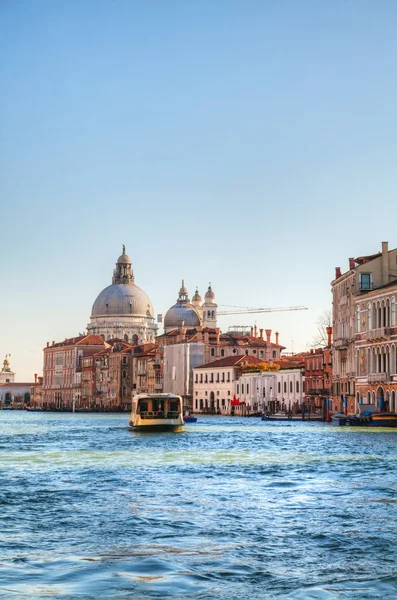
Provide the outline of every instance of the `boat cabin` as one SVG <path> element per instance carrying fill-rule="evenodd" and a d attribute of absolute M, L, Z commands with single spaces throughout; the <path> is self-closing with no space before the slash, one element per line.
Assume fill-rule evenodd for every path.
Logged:
<path fill-rule="evenodd" d="M 181 414 L 181 402 L 179 396 L 174 396 L 166 397 L 162 395 L 157 396 L 149 395 L 147 396 L 140 396 L 133 401 L 136 402 L 136 415 L 140 414 L 141 419 L 177 419 Z"/>

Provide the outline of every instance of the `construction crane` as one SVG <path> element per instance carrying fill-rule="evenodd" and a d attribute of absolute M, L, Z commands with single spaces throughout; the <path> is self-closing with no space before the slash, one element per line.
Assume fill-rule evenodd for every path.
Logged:
<path fill-rule="evenodd" d="M 254 308 L 237 306 L 229 305 L 221 305 L 226 306 L 230 308 L 238 309 L 240 310 L 224 311 L 222 310 L 217 312 L 218 316 L 225 315 L 241 314 L 245 314 L 252 313 L 250 314 L 261 313 L 277 312 L 284 311 L 293 311 L 308 310 L 308 308 L 303 306 L 282 307 L 270 308 Z"/>

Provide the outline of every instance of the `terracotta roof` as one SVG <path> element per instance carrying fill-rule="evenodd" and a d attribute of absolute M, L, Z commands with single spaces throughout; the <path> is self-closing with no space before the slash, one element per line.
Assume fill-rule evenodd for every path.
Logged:
<path fill-rule="evenodd" d="M 224 367 L 239 366 L 245 363 L 250 365 L 254 365 L 265 362 L 264 361 L 252 356 L 248 355 L 241 355 L 239 356 L 235 356 L 227 357 L 208 363 L 196 368 L 213 368 Z"/>
<path fill-rule="evenodd" d="M 87 335 L 83 335 L 71 338 L 66 338 L 64 341 L 56 343 L 50 346 L 44 348 L 44 351 L 50 348 L 62 347 L 69 346 L 80 345 L 78 346 L 87 345 L 100 345 L 104 347 L 105 343 L 103 339 L 100 335 L 92 334 Z"/>

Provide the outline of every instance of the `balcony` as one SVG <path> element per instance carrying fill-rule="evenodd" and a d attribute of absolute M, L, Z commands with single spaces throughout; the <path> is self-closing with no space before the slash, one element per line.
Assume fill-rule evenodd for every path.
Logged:
<path fill-rule="evenodd" d="M 330 395 L 330 390 L 327 388 L 317 388 L 313 389 L 309 389 L 306 393 L 311 396 L 326 396 Z"/>
<path fill-rule="evenodd" d="M 367 331 L 366 335 L 366 339 L 369 341 L 374 340 L 386 340 L 390 339 L 391 332 L 389 327 L 380 327 L 382 328 L 378 328 Z"/>
<path fill-rule="evenodd" d="M 155 382 L 154 385 L 154 389 L 157 393 L 157 391 L 162 391 L 163 387 L 163 384 L 158 382 Z"/>
<path fill-rule="evenodd" d="M 390 381 L 390 373 L 384 373 L 386 372 L 382 373 L 369 373 L 368 376 L 368 383 L 383 383 L 387 381 Z"/>
<path fill-rule="evenodd" d="M 335 349 L 343 349 L 347 348 L 349 344 L 349 340 L 346 338 L 339 338 L 334 340 L 334 344 L 333 344 Z"/>

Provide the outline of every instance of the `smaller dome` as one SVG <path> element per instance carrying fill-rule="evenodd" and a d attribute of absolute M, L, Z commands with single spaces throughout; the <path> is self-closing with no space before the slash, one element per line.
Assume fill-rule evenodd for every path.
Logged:
<path fill-rule="evenodd" d="M 131 264 L 131 261 L 127 254 L 123 254 L 118 258 L 117 263 L 126 264 Z"/>
<path fill-rule="evenodd" d="M 192 299 L 192 303 L 196 304 L 201 305 L 202 301 L 202 298 L 199 293 L 199 292 L 197 287 L 194 295 Z"/>
<path fill-rule="evenodd" d="M 205 299 L 208 300 L 213 300 L 215 299 L 215 295 L 212 289 L 211 285 L 209 285 L 208 289 L 205 295 Z"/>
<path fill-rule="evenodd" d="M 180 327 L 183 322 L 184 327 L 195 327 L 200 326 L 200 318 L 194 307 L 192 305 L 188 304 L 183 305 L 179 303 L 169 309 L 166 314 L 164 320 L 164 328 L 166 331 Z"/>

